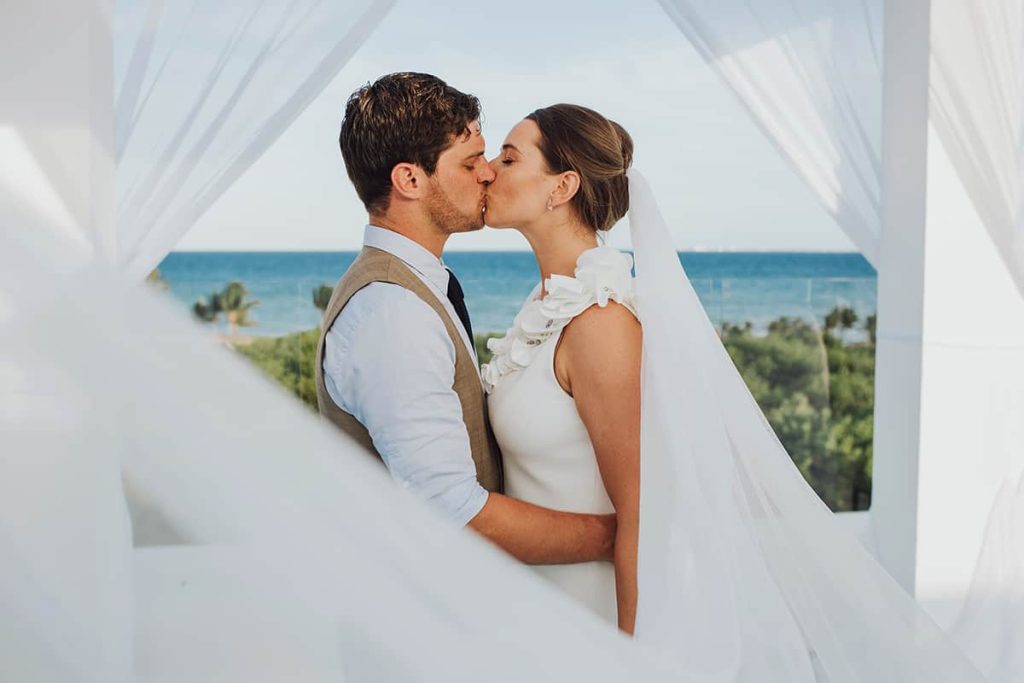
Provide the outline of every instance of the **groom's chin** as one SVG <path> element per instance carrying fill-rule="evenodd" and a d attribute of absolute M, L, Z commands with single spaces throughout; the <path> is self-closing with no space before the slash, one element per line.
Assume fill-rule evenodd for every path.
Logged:
<path fill-rule="evenodd" d="M 468 232 L 473 232 L 481 230 L 485 227 L 485 222 L 482 217 L 476 221 L 468 224 L 465 231 Z"/>
<path fill-rule="evenodd" d="M 451 234 L 468 233 L 479 231 L 485 227 L 482 219 L 477 222 L 464 222 L 450 231 Z"/>

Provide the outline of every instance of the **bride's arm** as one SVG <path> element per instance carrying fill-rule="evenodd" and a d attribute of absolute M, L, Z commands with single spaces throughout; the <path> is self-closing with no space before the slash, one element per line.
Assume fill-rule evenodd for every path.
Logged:
<path fill-rule="evenodd" d="M 637 554 L 639 522 L 640 396 L 642 337 L 640 324 L 628 309 L 611 301 L 606 308 L 593 307 L 576 317 L 565 330 L 556 353 L 555 368 L 559 381 L 572 396 L 592 442 L 604 484 L 617 513 L 617 525 L 614 553 L 619 628 L 626 632 L 633 633 L 637 598 Z"/>

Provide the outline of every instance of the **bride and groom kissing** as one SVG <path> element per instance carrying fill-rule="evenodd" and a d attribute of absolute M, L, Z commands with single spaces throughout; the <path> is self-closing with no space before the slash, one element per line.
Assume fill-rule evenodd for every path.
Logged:
<path fill-rule="evenodd" d="M 368 213 L 363 249 L 336 286 L 324 317 L 314 365 L 320 413 L 381 460 L 396 482 L 439 510 L 452 524 L 470 527 L 608 622 L 655 650 L 690 680 L 755 681 L 982 681 L 975 668 L 916 603 L 837 521 L 804 480 L 752 397 L 690 285 L 648 183 L 631 167 L 633 142 L 624 128 L 587 107 L 559 104 L 535 110 L 509 131 L 496 158 L 486 160 L 478 100 L 427 74 L 393 73 L 357 90 L 347 102 L 339 140 L 346 170 Z M 541 278 L 502 338 L 490 340 L 491 362 L 478 368 L 471 323 L 459 281 L 441 259 L 449 236 L 485 227 L 519 230 L 534 251 Z M 628 214 L 633 256 L 603 245 L 603 233 Z"/>
<path fill-rule="evenodd" d="M 510 131 L 497 158 L 487 161 L 478 100 L 427 74 L 395 73 L 362 88 L 348 99 L 339 141 L 347 172 L 368 213 L 363 250 L 337 285 L 325 313 L 315 362 L 320 413 L 380 458 L 398 484 L 431 503 L 456 525 L 468 525 L 624 630 L 632 631 L 635 611 L 639 498 L 641 326 L 634 315 L 630 257 L 598 243 L 598 235 L 624 216 L 629 204 L 626 174 L 633 146 L 625 130 L 594 111 L 569 104 L 537 110 Z M 481 370 L 478 366 L 470 318 L 456 274 L 445 267 L 441 255 L 450 235 L 483 229 L 485 221 L 490 227 L 519 229 L 534 250 L 543 280 L 504 339 L 492 341 L 493 359 Z"/>

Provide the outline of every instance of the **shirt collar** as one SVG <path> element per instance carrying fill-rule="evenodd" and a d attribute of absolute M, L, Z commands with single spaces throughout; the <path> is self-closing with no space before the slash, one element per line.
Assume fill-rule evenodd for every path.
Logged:
<path fill-rule="evenodd" d="M 410 239 L 391 230 L 370 224 L 364 230 L 364 245 L 370 247 L 379 249 L 395 256 L 426 278 L 437 287 L 440 292 L 446 294 L 449 282 L 449 272 L 442 261 L 421 245 Z"/>

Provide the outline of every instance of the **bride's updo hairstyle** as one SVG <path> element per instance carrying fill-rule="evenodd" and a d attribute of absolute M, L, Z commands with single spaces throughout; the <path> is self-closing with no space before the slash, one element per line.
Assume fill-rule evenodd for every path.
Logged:
<path fill-rule="evenodd" d="M 617 123 L 586 107 L 570 104 L 557 104 L 531 112 L 526 118 L 536 123 L 541 133 L 540 149 L 551 174 L 573 171 L 580 177 L 580 187 L 571 200 L 571 205 L 582 222 L 596 230 L 608 230 L 625 215 L 629 207 L 629 194 L 626 173 L 632 162 L 633 144 L 631 136 Z"/>

